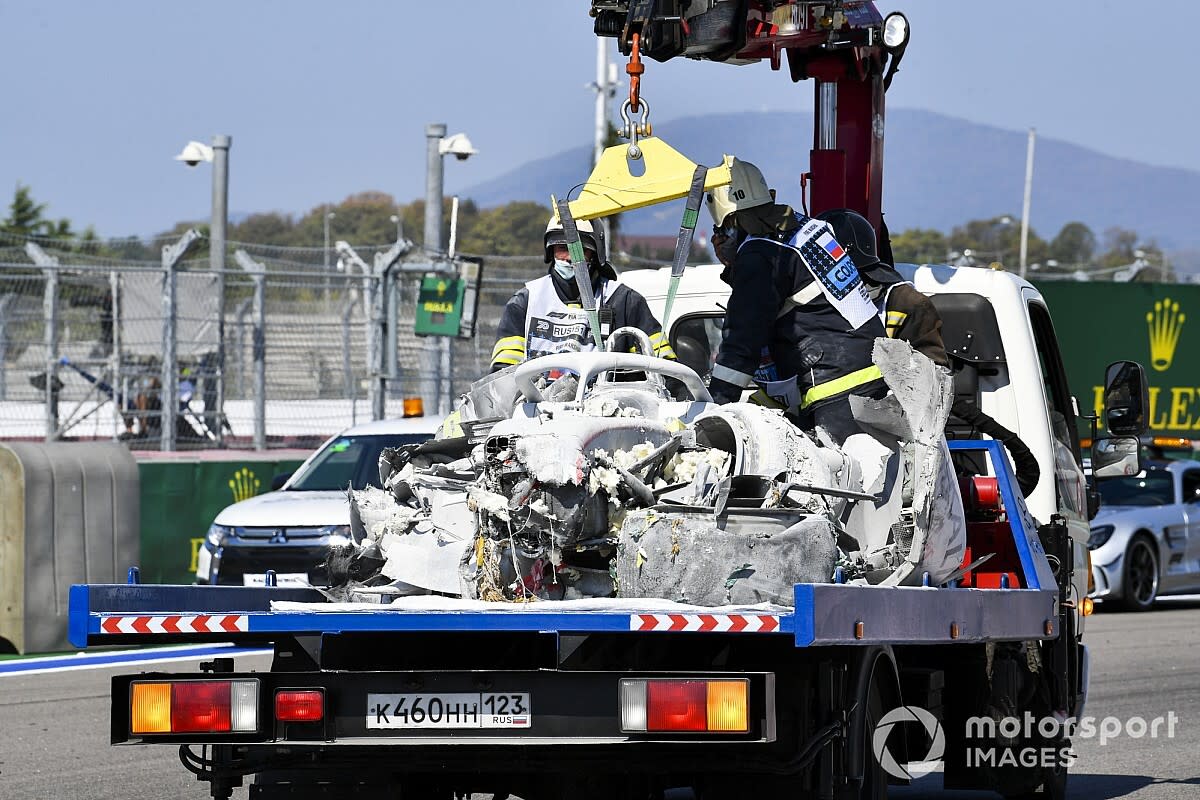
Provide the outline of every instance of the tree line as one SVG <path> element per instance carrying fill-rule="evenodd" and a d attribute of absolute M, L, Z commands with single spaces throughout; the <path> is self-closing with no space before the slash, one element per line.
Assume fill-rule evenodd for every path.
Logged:
<path fill-rule="evenodd" d="M 1135 231 L 1119 227 L 1109 227 L 1098 236 L 1085 222 L 1073 221 L 1065 224 L 1053 238 L 1045 240 L 1031 227 L 1028 234 L 1026 263 L 1033 274 L 1070 274 L 1082 272 L 1089 276 L 1107 277 L 1117 270 L 1141 262 L 1152 269 L 1160 280 L 1173 280 L 1174 274 L 1156 243 L 1145 240 Z M 998 263 L 1011 270 L 1019 265 L 1021 226 L 1019 219 L 1009 214 L 986 219 L 974 220 L 955 227 L 948 235 L 933 229 L 907 229 L 890 237 L 895 260 L 904 263 L 943 263 L 984 266 Z"/>
<path fill-rule="evenodd" d="M 322 261 L 327 215 L 331 244 L 342 239 L 353 245 L 382 245 L 401 236 L 423 246 L 425 204 L 422 198 L 403 205 L 384 192 L 370 191 L 352 195 L 337 204 L 322 204 L 300 215 L 276 212 L 254 213 L 227 226 L 228 241 L 314 251 L 308 260 Z M 1030 228 L 1027 246 L 1027 261 L 1033 275 L 1082 272 L 1102 278 L 1137 262 L 1152 268 L 1150 274 L 1167 281 L 1175 277 L 1160 248 L 1134 231 L 1114 226 L 1097 235 L 1086 223 L 1075 221 L 1067 223 L 1049 241 Z M 989 266 L 997 262 L 1010 270 L 1018 266 L 1020 247 L 1020 221 L 1010 214 L 971 221 L 953 228 L 948 234 L 932 229 L 911 228 L 889 236 L 896 262 Z M 469 254 L 536 257 L 541 253 L 544 227 L 551 208 L 537 202 L 519 201 L 484 210 L 468 199 L 460 203 L 457 227 L 457 251 Z M 0 232 L 44 239 L 88 253 L 120 259 L 158 261 L 158 248 L 137 237 L 100 241 L 91 227 L 77 232 L 70 220 L 50 218 L 46 204 L 37 202 L 28 186 L 18 185 Z M 208 233 L 208 221 L 183 221 L 157 238 L 173 237 L 192 227 Z M 442 213 L 442 243 L 447 244 L 450 225 L 450 202 Z"/>

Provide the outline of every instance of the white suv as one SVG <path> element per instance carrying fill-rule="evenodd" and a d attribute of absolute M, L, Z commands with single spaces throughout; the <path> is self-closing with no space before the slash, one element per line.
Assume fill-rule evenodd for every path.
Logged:
<path fill-rule="evenodd" d="M 346 488 L 361 489 L 379 485 L 378 462 L 382 449 L 423 442 L 434 436 L 439 422 L 431 416 L 380 421 L 354 426 L 329 439 L 292 474 L 280 489 L 226 507 L 216 517 L 199 552 L 196 582 L 200 584 L 263 585 L 267 569 L 275 569 L 278 585 L 323 585 L 326 579 L 321 565 L 325 560 L 330 546 L 349 542 L 350 522 Z"/>

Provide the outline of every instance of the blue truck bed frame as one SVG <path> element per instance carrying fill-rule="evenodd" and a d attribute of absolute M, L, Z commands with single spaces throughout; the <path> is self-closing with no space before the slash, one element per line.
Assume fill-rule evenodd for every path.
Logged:
<path fill-rule="evenodd" d="M 460 609 L 407 609 L 384 605 L 367 605 L 348 611 L 343 605 L 320 609 L 324 599 L 316 590 L 279 587 L 170 586 L 131 584 L 73 586 L 70 592 L 69 639 L 75 646 L 217 641 L 248 644 L 269 642 L 292 636 L 346 632 L 529 631 L 567 634 L 606 633 L 705 633 L 792 636 L 797 647 L 885 644 L 938 644 L 1050 639 L 1059 636 L 1059 593 L 1034 524 L 1015 485 L 1008 461 L 997 441 L 951 441 L 951 451 L 985 453 L 999 486 L 1022 569 L 1022 588 L 996 589 L 862 586 L 838 584 L 796 584 L 793 608 L 698 609 L 680 606 L 677 611 L 650 604 L 641 609 L 628 599 L 607 610 L 602 602 L 586 610 L 549 610 L 555 603 L 497 606 L 496 610 Z M 272 610 L 272 601 L 293 601 L 311 605 Z"/>

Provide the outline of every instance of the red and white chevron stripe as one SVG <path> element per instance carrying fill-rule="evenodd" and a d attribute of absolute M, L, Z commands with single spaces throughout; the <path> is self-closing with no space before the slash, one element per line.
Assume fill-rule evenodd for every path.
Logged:
<path fill-rule="evenodd" d="M 630 616 L 630 631 L 712 632 L 755 633 L 768 633 L 777 631 L 780 626 L 780 617 L 776 615 L 730 614 L 642 614 Z"/>
<path fill-rule="evenodd" d="M 102 632 L 108 634 L 150 634 L 227 633 L 248 632 L 248 615 L 176 615 L 154 616 L 102 616 L 100 627 Z"/>

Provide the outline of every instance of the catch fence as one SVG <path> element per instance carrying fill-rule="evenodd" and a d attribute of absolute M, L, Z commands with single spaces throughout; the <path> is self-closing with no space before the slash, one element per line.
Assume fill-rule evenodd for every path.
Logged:
<path fill-rule="evenodd" d="M 337 257 L 319 248 L 287 248 L 230 242 L 226 269 L 214 271 L 200 239 L 185 257 L 170 265 L 161 251 L 174 240 L 65 243 L 0 234 L 0 439 L 118 439 L 139 450 L 308 446 L 357 422 L 403 415 L 403 398 L 422 397 L 426 415 L 434 416 L 487 370 L 503 303 L 525 282 L 545 272 L 541 258 L 483 256 L 475 337 L 449 339 L 448 355 L 440 353 L 440 338 L 414 334 L 415 305 L 423 274 L 439 267 L 415 251 L 405 255 L 386 281 L 373 266 L 392 246 L 359 247 L 353 257 Z M 174 395 L 176 414 L 163 400 Z"/>

